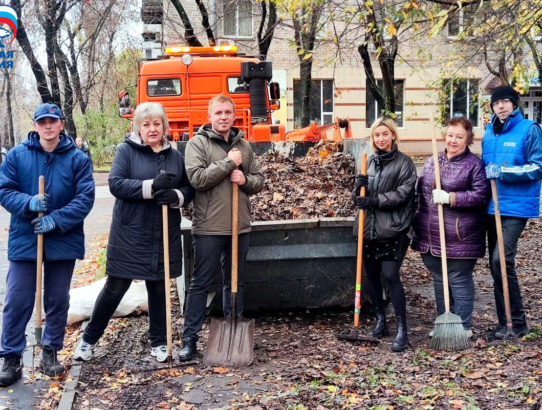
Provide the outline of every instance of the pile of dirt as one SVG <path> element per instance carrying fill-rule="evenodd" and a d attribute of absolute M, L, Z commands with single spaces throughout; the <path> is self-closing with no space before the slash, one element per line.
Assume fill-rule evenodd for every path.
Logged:
<path fill-rule="evenodd" d="M 325 143 L 321 142 L 311 148 L 305 157 L 288 158 L 277 153 L 270 153 L 257 157 L 265 176 L 265 184 L 263 190 L 257 195 L 251 197 L 251 204 L 254 221 L 266 221 L 290 219 L 300 219 L 324 217 L 340 217 L 353 216 L 354 212 L 351 196 L 351 192 L 354 183 L 355 161 L 352 155 L 341 152 L 342 148 L 340 143 Z"/>

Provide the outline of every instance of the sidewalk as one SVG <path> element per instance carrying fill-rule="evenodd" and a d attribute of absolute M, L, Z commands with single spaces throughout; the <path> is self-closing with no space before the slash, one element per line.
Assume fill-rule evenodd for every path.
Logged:
<path fill-rule="evenodd" d="M 34 408 L 39 398 L 45 396 L 59 384 L 55 379 L 50 379 L 38 372 L 40 358 L 38 354 L 34 361 L 35 371 L 32 373 L 32 347 L 27 347 L 23 355 L 24 366 L 22 379 L 13 385 L 6 388 L 0 388 L 0 409 L 6 408 L 13 409 L 27 409 Z M 114 200 L 108 189 L 107 183 L 108 173 L 93 173 L 96 185 L 96 197 L 93 209 L 85 221 L 85 229 L 87 254 L 89 249 L 89 243 L 96 237 L 108 233 Z M 5 295 L 5 283 L 9 263 L 7 257 L 7 243 L 9 231 L 9 223 L 10 215 L 4 208 L 0 206 L 0 307 L 3 306 Z M 26 329 L 27 341 L 28 346 L 35 345 L 34 333 L 35 325 L 35 319 L 33 315 Z M 2 317 L 0 313 L 0 328 L 2 323 Z"/>

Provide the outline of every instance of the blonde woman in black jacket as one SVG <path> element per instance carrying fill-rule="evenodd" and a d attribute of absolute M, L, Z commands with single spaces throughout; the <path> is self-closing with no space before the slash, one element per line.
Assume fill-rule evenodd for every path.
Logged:
<path fill-rule="evenodd" d="M 382 276 L 389 288 L 396 318 L 397 333 L 390 350 L 398 352 L 405 350 L 408 344 L 406 317 L 406 303 L 404 290 L 400 276 L 400 268 L 410 241 L 408 234 L 414 212 L 414 191 L 416 180 L 416 169 L 411 159 L 398 150 L 399 138 L 395 121 L 390 118 L 381 117 L 373 124 L 370 135 L 374 153 L 369 157 L 367 175 L 357 175 L 353 196 L 356 207 L 365 211 L 363 262 L 367 275 L 368 293 L 373 304 L 377 322 L 371 333 L 372 337 L 381 338 L 389 333 L 385 317 L 382 284 Z M 360 197 L 359 193 L 362 186 L 366 187 L 366 197 Z"/>

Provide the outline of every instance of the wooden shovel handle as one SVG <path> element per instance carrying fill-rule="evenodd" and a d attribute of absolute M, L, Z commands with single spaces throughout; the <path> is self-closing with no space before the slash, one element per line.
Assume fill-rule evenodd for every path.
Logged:
<path fill-rule="evenodd" d="M 363 240 L 365 211 L 360 208 L 358 215 L 358 236 L 357 249 L 356 272 L 355 306 L 354 317 L 354 326 L 359 327 L 359 320 L 361 309 L 361 293 L 362 271 L 363 242 Z M 367 154 L 363 153 L 361 157 L 361 175 L 367 175 Z M 360 196 L 364 197 L 366 192 L 365 186 L 360 188 Z"/>
<path fill-rule="evenodd" d="M 166 305 L 166 323 L 167 351 L 168 357 L 172 357 L 172 331 L 171 308 L 170 283 L 170 266 L 169 243 L 168 214 L 168 205 L 162 205 L 163 233 L 163 246 L 164 256 L 163 260 L 164 268 L 165 297 Z"/>
<path fill-rule="evenodd" d="M 239 199 L 238 186 L 236 183 L 232 183 L 232 245 L 231 260 L 232 264 L 231 269 L 231 293 L 237 293 L 238 287 L 238 213 Z"/>
<path fill-rule="evenodd" d="M 500 212 L 498 195 L 496 182 L 495 179 L 490 179 L 491 188 L 494 205 L 495 218 L 500 264 L 501 276 L 502 280 L 506 319 L 507 321 L 507 326 L 511 327 L 512 323 L 511 310 L 506 265 L 504 243 L 502 229 L 502 225 Z"/>
<path fill-rule="evenodd" d="M 443 284 L 445 307 L 446 312 L 450 312 L 450 302 L 448 281 L 447 260 L 446 252 L 445 229 L 443 211 L 443 204 L 437 204 L 438 212 L 438 216 L 440 240 Z M 436 189 L 441 189 L 440 169 L 439 164 L 436 137 L 433 131 L 432 138 L 432 142 L 434 166 L 435 182 Z"/>
<path fill-rule="evenodd" d="M 42 276 L 43 254 L 43 234 L 37 234 L 37 248 L 36 271 L 36 292 L 35 297 L 36 319 L 36 328 L 41 328 L 42 318 L 42 312 L 41 308 L 42 304 Z M 45 195 L 45 183 L 44 176 L 40 174 L 38 182 L 39 186 L 38 191 L 40 195 Z M 38 217 L 43 217 L 44 213 L 39 211 Z M 36 340 L 37 345 L 41 343 L 41 340 Z"/>

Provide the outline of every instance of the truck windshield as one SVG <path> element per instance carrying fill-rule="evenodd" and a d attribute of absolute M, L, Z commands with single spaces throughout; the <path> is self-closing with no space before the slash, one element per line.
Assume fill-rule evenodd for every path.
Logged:
<path fill-rule="evenodd" d="M 155 79 L 147 81 L 147 88 L 148 96 L 160 96 L 177 95 L 181 95 L 181 84 L 180 79 L 174 78 L 170 78 L 168 79 Z"/>

